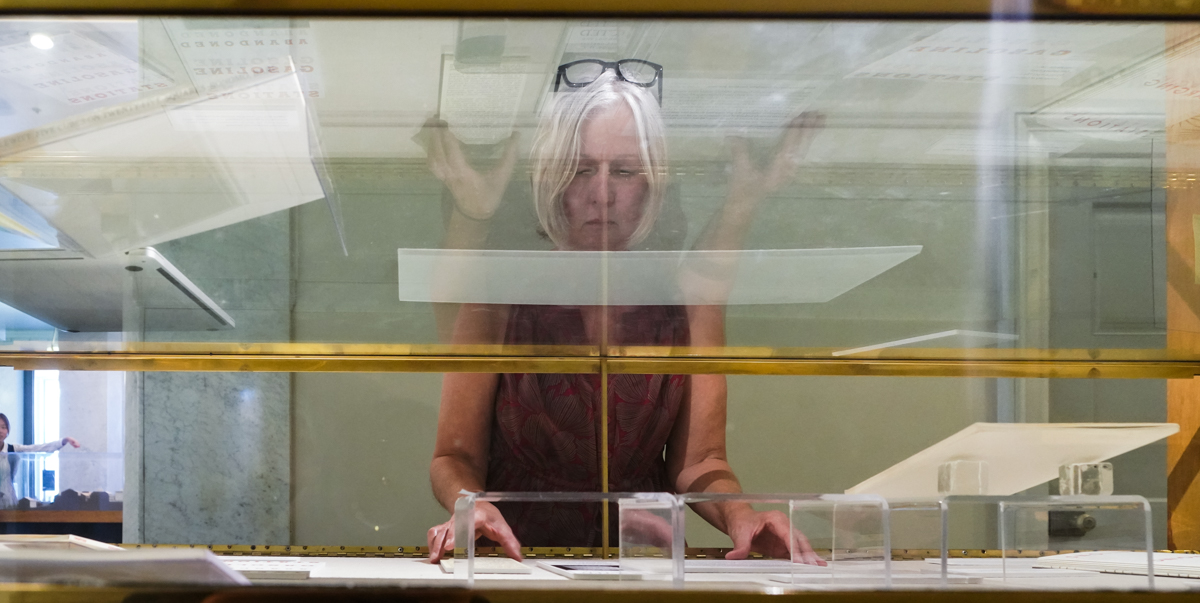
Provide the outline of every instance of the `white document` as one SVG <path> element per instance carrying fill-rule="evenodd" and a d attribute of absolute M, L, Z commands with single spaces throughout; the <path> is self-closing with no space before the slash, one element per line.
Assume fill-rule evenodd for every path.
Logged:
<path fill-rule="evenodd" d="M 322 72 L 314 29 L 300 20 L 292 20 L 284 27 L 216 27 L 222 22 L 216 19 L 208 22 L 189 19 L 161 19 L 179 57 L 196 87 L 204 90 L 221 89 L 235 82 L 290 73 L 299 73 L 302 90 L 292 89 L 285 85 L 269 85 L 258 91 L 259 98 L 318 98 L 322 96 Z M 226 21 L 233 26 L 237 21 Z"/>
<path fill-rule="evenodd" d="M 768 129 L 773 132 L 787 125 L 788 121 L 809 107 L 827 86 L 826 82 L 812 81 L 693 78 L 668 78 L 663 80 L 663 118 L 670 127 L 714 129 L 722 128 L 737 129 Z"/>
<path fill-rule="evenodd" d="M 1014 341 L 1018 339 L 1018 335 L 1010 334 L 954 329 L 875 344 L 833 352 L 832 356 L 836 357 L 870 352 L 882 349 L 901 347 L 926 347 L 947 348 L 954 347 L 967 348 L 984 347 L 997 344 L 1002 341 Z"/>
<path fill-rule="evenodd" d="M 46 157 L 85 156 L 97 162 L 141 162 L 160 177 L 178 178 L 178 163 L 197 166 L 186 194 L 165 195 L 161 192 L 118 186 L 102 194 L 76 190 L 77 186 L 61 179 L 38 179 L 37 187 L 18 179 L 2 179 L 1 185 L 92 256 L 102 257 L 226 226 L 323 198 L 325 194 L 313 164 L 305 102 L 301 97 L 279 98 L 274 93 L 284 87 L 300 95 L 300 83 L 295 74 L 260 80 L 227 96 L 217 95 L 131 118 L 101 115 L 78 134 L 7 158 L 14 164 L 36 163 Z"/>
<path fill-rule="evenodd" d="M 474 561 L 474 573 L 479 574 L 527 574 L 532 573 L 532 568 L 514 559 L 506 557 L 477 557 Z M 440 560 L 440 568 L 447 573 L 453 573 L 455 568 L 455 559 L 449 558 Z"/>
<path fill-rule="evenodd" d="M 0 551 L 0 582 L 77 583 L 110 585 L 127 584 L 178 584 L 249 585 L 249 580 L 225 565 L 208 549 L 173 549 L 108 552 L 69 550 L 22 550 Z"/>
<path fill-rule="evenodd" d="M 743 559 L 737 560 L 715 559 L 694 559 L 685 561 L 685 573 L 777 573 L 791 571 L 792 564 L 789 560 L 779 559 Z M 820 567 L 818 566 L 805 566 L 809 567 Z"/>
<path fill-rule="evenodd" d="M 73 106 L 94 107 L 138 98 L 140 93 L 170 88 L 173 83 L 170 79 L 107 47 L 79 34 L 68 32 L 51 35 L 54 45 L 47 49 L 36 48 L 26 41 L 0 46 L 0 81 L 26 87 Z"/>
<path fill-rule="evenodd" d="M 914 81 L 962 84 L 993 82 L 1055 86 L 1061 85 L 1094 63 L 1096 56 L 1093 51 L 1099 47 L 1147 31 L 1144 25 L 1102 24 L 1090 27 L 1079 27 L 1074 24 L 991 23 L 960 23 L 913 43 L 850 74 L 847 78 L 896 79 Z"/>
<path fill-rule="evenodd" d="M 317 559 L 298 557 L 232 557 L 221 557 L 220 561 L 233 570 L 252 580 L 272 580 L 307 579 L 316 571 L 324 567 L 325 563 Z"/>
<path fill-rule="evenodd" d="M 987 463 L 987 495 L 1011 495 L 1056 478 L 1061 465 L 1079 463 L 1098 463 L 1177 433 L 1179 425 L 1168 423 L 976 423 L 847 490 L 847 494 L 875 494 L 891 498 L 933 498 L 938 496 L 938 473 L 940 465 L 952 461 L 982 461 Z"/>
<path fill-rule="evenodd" d="M 555 560 L 551 561 L 537 561 L 538 566 L 554 573 L 573 579 L 600 580 L 641 580 L 642 574 L 634 572 L 628 572 L 622 573 L 619 562 L 598 561 L 563 560 Z"/>
<path fill-rule="evenodd" d="M 1037 560 L 1026 558 L 948 558 L 947 563 L 947 575 L 983 578 L 1024 579 L 1087 577 L 1089 572 L 1064 569 L 1054 569 L 1036 565 Z M 924 560 L 929 566 L 921 570 L 925 573 L 941 573 L 941 558 L 928 558 Z"/>
<path fill-rule="evenodd" d="M 118 546 L 74 535 L 38 534 L 8 534 L 0 536 L 0 551 L 39 550 L 84 550 L 125 552 L 125 549 Z"/>
<path fill-rule="evenodd" d="M 1091 551 L 1042 557 L 1037 560 L 1035 567 L 1080 570 L 1096 572 L 1143 575 L 1147 574 L 1148 557 L 1145 552 L 1125 551 Z M 1190 578 L 1200 578 L 1200 555 L 1194 554 L 1162 553 L 1153 553 L 1154 572 L 1155 576 Z"/>

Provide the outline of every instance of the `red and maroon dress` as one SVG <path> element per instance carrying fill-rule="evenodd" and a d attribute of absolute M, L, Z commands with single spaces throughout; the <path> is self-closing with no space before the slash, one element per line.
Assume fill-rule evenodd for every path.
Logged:
<path fill-rule="evenodd" d="M 495 399 L 486 487 L 489 492 L 600 491 L 599 440 L 600 376 L 595 374 L 501 374 Z M 664 450 L 685 393 L 686 375 L 610 375 L 608 424 L 609 490 L 615 492 L 673 492 L 667 477 Z M 601 546 L 601 520 L 599 504 L 539 503 L 497 504 L 523 546 Z M 588 345 L 580 307 L 511 306 L 504 343 L 520 345 Z M 612 326 L 610 338 L 611 345 L 687 345 L 689 339 L 686 312 L 682 306 L 631 306 Z"/>

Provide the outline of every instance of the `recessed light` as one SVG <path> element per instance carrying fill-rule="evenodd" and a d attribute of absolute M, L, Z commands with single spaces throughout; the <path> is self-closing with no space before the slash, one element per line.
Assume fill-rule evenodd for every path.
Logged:
<path fill-rule="evenodd" d="M 54 42 L 51 37 L 45 34 L 36 33 L 30 35 L 29 41 L 34 47 L 43 50 L 48 50 L 54 47 Z"/>

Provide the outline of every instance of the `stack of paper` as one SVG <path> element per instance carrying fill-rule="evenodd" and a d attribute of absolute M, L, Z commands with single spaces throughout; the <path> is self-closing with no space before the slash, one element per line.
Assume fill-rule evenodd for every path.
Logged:
<path fill-rule="evenodd" d="M 121 547 L 114 545 L 74 535 L 12 534 L 0 535 L 0 551 L 11 551 L 41 549 L 88 550 L 104 551 L 125 551 Z"/>
<path fill-rule="evenodd" d="M 1092 575 L 1089 572 L 1063 569 L 1054 569 L 1036 566 L 1037 559 L 1027 558 L 949 558 L 947 562 L 946 574 L 980 578 L 998 578 L 1011 579 L 1085 577 Z M 928 573 L 940 573 L 942 560 L 938 558 L 926 558 L 927 566 L 920 571 Z"/>
<path fill-rule="evenodd" d="M 791 571 L 793 563 L 785 559 L 742 559 L 738 560 L 716 559 L 690 559 L 685 561 L 685 572 L 690 573 L 775 573 Z M 805 566 L 805 569 L 809 569 L 821 566 Z"/>
<path fill-rule="evenodd" d="M 35 549 L 0 551 L 0 582 L 85 584 L 90 585 L 149 584 L 195 584 L 248 585 L 250 581 L 220 562 L 212 552 L 206 549 L 159 549 L 105 552 L 88 550 L 67 550 Z"/>
<path fill-rule="evenodd" d="M 240 573 L 247 578 L 253 580 L 301 580 L 310 578 L 312 573 L 323 567 L 326 563 L 318 560 L 296 557 L 252 557 L 223 557 L 219 560 L 229 568 Z"/>
<path fill-rule="evenodd" d="M 1083 570 L 1098 572 L 1143 575 L 1147 574 L 1147 554 L 1143 552 L 1121 551 L 1096 551 L 1057 555 L 1039 558 L 1036 567 Z M 1154 575 L 1159 576 L 1189 578 L 1200 578 L 1200 554 L 1153 553 Z"/>

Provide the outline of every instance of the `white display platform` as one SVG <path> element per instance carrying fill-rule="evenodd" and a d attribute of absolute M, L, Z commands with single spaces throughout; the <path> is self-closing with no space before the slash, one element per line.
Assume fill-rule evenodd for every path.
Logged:
<path fill-rule="evenodd" d="M 938 496 L 938 473 L 940 465 L 953 461 L 984 461 L 988 467 L 986 496 L 1008 496 L 1057 478 L 1059 466 L 1068 464 L 1100 462 L 1172 435 L 1180 430 L 1178 425 L 1166 423 L 976 423 L 847 490 L 847 494 L 874 494 L 897 499 L 933 498 Z"/>
<path fill-rule="evenodd" d="M 593 251 L 462 250 L 447 249 L 398 249 L 399 301 L 410 302 L 566 305 L 634 305 L 727 304 L 738 305 L 828 302 L 922 252 L 922 246 L 866 247 L 862 248 L 603 252 Z"/>
<path fill-rule="evenodd" d="M 1145 577 L 1094 572 L 1066 572 L 1062 570 L 1034 568 L 1035 558 L 1016 560 L 1020 568 L 1019 578 L 992 577 L 998 559 L 953 560 L 978 562 L 972 570 L 962 567 L 963 572 L 946 586 L 950 589 L 973 590 L 994 590 L 1029 589 L 1086 591 L 1105 590 L 1143 590 L 1146 584 Z M 368 585 L 387 586 L 401 584 L 407 587 L 451 587 L 464 583 L 422 558 L 331 558 L 320 558 L 323 564 L 301 583 L 334 586 Z M 668 581 L 571 580 L 538 567 L 535 560 L 525 560 L 531 568 L 530 574 L 496 574 L 476 577 L 476 588 L 557 589 L 618 589 L 623 590 L 672 589 Z M 787 584 L 774 579 L 772 574 L 757 571 L 700 573 L 689 571 L 684 589 L 782 592 L 792 590 L 831 590 L 815 576 L 811 584 Z M 937 588 L 936 565 L 919 560 L 893 562 L 894 589 L 926 589 Z M 1156 582 L 1156 590 L 1179 591 L 1200 588 L 1200 580 L 1181 578 L 1162 578 Z M 256 584 L 299 584 L 296 580 L 255 580 Z M 310 559 L 302 557 L 270 558 L 280 563 Z M 854 590 L 850 584 L 837 588 Z"/>

